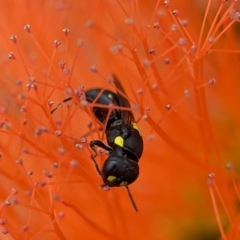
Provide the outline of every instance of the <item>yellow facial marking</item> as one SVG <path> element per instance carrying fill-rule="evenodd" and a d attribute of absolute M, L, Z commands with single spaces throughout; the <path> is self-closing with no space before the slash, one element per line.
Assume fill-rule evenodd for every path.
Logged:
<path fill-rule="evenodd" d="M 124 140 L 121 136 L 117 136 L 114 140 L 114 143 L 119 146 L 122 147 L 124 146 Z"/>
<path fill-rule="evenodd" d="M 132 127 L 138 131 L 140 135 L 141 135 L 140 131 L 136 123 L 133 122 L 132 125 Z"/>
<path fill-rule="evenodd" d="M 107 180 L 110 182 L 114 182 L 117 178 L 118 177 L 112 176 L 108 176 Z"/>
<path fill-rule="evenodd" d="M 120 183 L 119 186 L 125 186 L 126 185 L 124 181 Z"/>

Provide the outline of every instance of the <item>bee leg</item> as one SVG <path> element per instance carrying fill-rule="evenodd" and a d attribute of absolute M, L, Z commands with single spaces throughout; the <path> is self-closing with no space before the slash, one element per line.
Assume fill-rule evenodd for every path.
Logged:
<path fill-rule="evenodd" d="M 55 107 L 50 113 L 52 114 L 59 108 L 61 104 L 69 101 L 72 100 L 72 97 L 70 97 L 65 99 Z"/>
<path fill-rule="evenodd" d="M 108 147 L 102 142 L 99 140 L 94 140 L 90 142 L 90 147 L 94 153 L 94 154 L 91 155 L 91 159 L 93 160 L 95 167 L 100 176 L 102 176 L 100 169 L 97 162 L 95 158 L 97 155 L 97 150 L 96 152 L 95 146 L 98 146 L 106 150 L 107 151 L 112 151 L 112 149 Z"/>
<path fill-rule="evenodd" d="M 105 145 L 102 141 L 98 140 L 92 140 L 90 143 L 90 147 L 92 150 L 94 146 L 97 146 L 102 148 L 106 150 L 107 151 L 111 152 L 113 150 L 111 148 Z"/>
<path fill-rule="evenodd" d="M 99 175 L 102 176 L 101 173 L 100 169 L 97 162 L 96 161 L 95 157 L 97 156 L 97 152 L 95 148 L 93 147 L 95 146 L 91 147 L 91 148 L 94 153 L 94 154 L 91 155 L 91 159 L 93 160 L 95 167 Z"/>

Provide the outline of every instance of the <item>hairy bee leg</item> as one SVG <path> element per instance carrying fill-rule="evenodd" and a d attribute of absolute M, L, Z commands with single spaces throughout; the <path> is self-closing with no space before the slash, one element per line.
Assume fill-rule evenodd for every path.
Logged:
<path fill-rule="evenodd" d="M 100 147 L 106 150 L 107 151 L 111 152 L 113 150 L 111 148 L 105 145 L 102 141 L 98 140 L 92 140 L 90 143 L 90 148 L 94 148 L 92 147 L 96 146 Z"/>
<path fill-rule="evenodd" d="M 95 154 L 91 155 L 91 159 L 92 159 L 96 168 L 96 169 L 100 176 L 102 176 L 101 173 L 100 169 L 97 162 L 96 161 L 95 157 L 96 157 L 98 153 L 97 152 L 95 148 L 95 146 L 98 146 L 106 150 L 107 151 L 112 151 L 112 149 L 108 147 L 102 142 L 99 140 L 94 140 L 90 142 L 90 147 L 94 153 Z"/>
<path fill-rule="evenodd" d="M 99 175 L 102 176 L 100 169 L 97 162 L 96 163 L 95 157 L 97 156 L 97 152 L 93 144 L 93 146 L 90 145 L 91 148 L 94 153 L 94 154 L 91 155 L 91 159 L 93 160 L 95 167 Z"/>
<path fill-rule="evenodd" d="M 138 212 L 138 210 L 135 202 L 132 195 L 128 186 L 128 183 L 126 183 L 125 186 L 129 197 L 133 207 L 136 212 Z"/>
<path fill-rule="evenodd" d="M 69 101 L 72 100 L 72 97 L 70 97 L 65 99 L 55 107 L 50 113 L 52 114 L 59 108 L 61 104 Z"/>

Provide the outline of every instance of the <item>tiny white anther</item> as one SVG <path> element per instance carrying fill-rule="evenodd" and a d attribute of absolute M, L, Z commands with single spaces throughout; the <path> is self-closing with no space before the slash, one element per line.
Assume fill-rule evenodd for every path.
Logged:
<path fill-rule="evenodd" d="M 55 135 L 59 137 L 60 135 L 61 137 L 62 132 L 60 130 L 56 130 L 55 133 Z"/>
<path fill-rule="evenodd" d="M 215 175 L 214 173 L 209 173 L 208 177 L 212 179 L 216 176 Z"/>
<path fill-rule="evenodd" d="M 55 47 L 57 47 L 62 43 L 60 41 L 56 39 L 55 41 L 54 39 L 54 43 Z"/>
<path fill-rule="evenodd" d="M 189 90 L 184 90 L 183 94 L 185 97 L 189 97 L 190 95 L 190 94 Z"/>
<path fill-rule="evenodd" d="M 125 24 L 129 25 L 133 24 L 133 19 L 131 18 L 126 18 L 125 20 Z"/>
<path fill-rule="evenodd" d="M 58 168 L 58 164 L 59 163 L 55 162 L 52 164 L 52 168 L 56 168 L 54 169 Z"/>
<path fill-rule="evenodd" d="M 179 12 L 177 9 L 174 9 L 172 12 L 172 13 L 174 16 L 178 16 Z"/>
<path fill-rule="evenodd" d="M 165 0 L 163 3 L 165 7 L 168 7 L 170 5 L 170 1 L 169 0 Z"/>
<path fill-rule="evenodd" d="M 31 32 L 31 28 L 30 24 L 27 24 L 22 28 L 29 33 Z"/>
<path fill-rule="evenodd" d="M 232 170 L 233 166 L 231 162 L 228 162 L 226 165 L 226 169 L 231 170 Z"/>
<path fill-rule="evenodd" d="M 214 85 L 216 83 L 216 79 L 215 78 L 211 78 L 210 80 L 209 78 L 209 83 L 210 85 Z"/>
<path fill-rule="evenodd" d="M 65 150 L 64 148 L 60 147 L 59 146 L 58 151 L 60 155 L 64 155 L 66 151 Z"/>
<path fill-rule="evenodd" d="M 87 139 L 85 138 L 81 138 L 81 143 L 86 143 L 87 141 Z"/>
<path fill-rule="evenodd" d="M 78 39 L 77 44 L 79 47 L 82 47 L 84 43 L 85 42 L 81 39 Z"/>
<path fill-rule="evenodd" d="M 73 158 L 70 162 L 70 166 L 73 168 L 76 168 L 78 166 L 78 162 L 74 159 Z"/>
<path fill-rule="evenodd" d="M 147 51 L 151 54 L 155 54 L 155 49 L 153 48 L 151 48 Z"/>
<path fill-rule="evenodd" d="M 97 69 L 95 65 L 91 65 L 93 66 L 90 66 L 90 71 L 94 73 L 97 73 Z"/>
<path fill-rule="evenodd" d="M 165 104 L 165 109 L 168 110 L 170 110 L 171 106 L 172 105 L 168 104 L 166 106 Z"/>
<path fill-rule="evenodd" d="M 178 30 L 178 26 L 176 24 L 172 24 L 171 27 L 172 32 L 173 31 L 177 31 Z"/>
<path fill-rule="evenodd" d="M 10 40 L 14 43 L 18 42 L 17 41 L 17 36 L 16 35 L 12 35 L 10 38 Z"/>
<path fill-rule="evenodd" d="M 160 26 L 159 22 L 156 22 L 153 24 L 153 28 L 158 29 L 159 29 Z"/>
<path fill-rule="evenodd" d="M 215 37 L 211 36 L 210 38 L 209 36 L 209 42 L 212 44 L 216 41 Z"/>
<path fill-rule="evenodd" d="M 92 20 L 88 20 L 86 24 L 87 27 L 92 28 L 94 26 L 94 22 Z"/>
<path fill-rule="evenodd" d="M 178 42 L 180 46 L 181 46 L 185 45 L 186 41 L 185 38 L 181 37 L 182 38 L 179 38 Z"/>
<path fill-rule="evenodd" d="M 82 147 L 82 144 L 78 143 L 74 145 L 76 146 L 75 147 L 78 149 L 82 149 L 83 145 Z"/>
<path fill-rule="evenodd" d="M 70 29 L 66 28 L 64 28 L 63 31 L 65 34 L 66 35 L 68 35 L 70 31 Z"/>
<path fill-rule="evenodd" d="M 13 53 L 14 52 L 10 52 L 9 54 L 8 52 L 8 59 L 15 59 L 15 57 Z"/>
<path fill-rule="evenodd" d="M 167 65 L 170 63 L 170 59 L 168 58 L 164 58 L 163 62 Z"/>

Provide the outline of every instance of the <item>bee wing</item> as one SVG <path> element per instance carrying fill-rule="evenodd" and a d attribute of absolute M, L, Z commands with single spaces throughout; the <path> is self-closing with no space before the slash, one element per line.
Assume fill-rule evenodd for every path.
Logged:
<path fill-rule="evenodd" d="M 96 103 L 99 104 L 108 106 L 110 104 L 119 105 L 118 102 L 118 95 L 115 93 L 109 90 L 104 90 L 100 96 L 99 93 L 103 90 L 99 88 L 93 88 L 95 89 L 90 89 L 85 92 L 86 98 L 87 101 L 91 103 L 97 98 L 97 99 Z M 100 107 L 93 107 L 93 112 L 95 116 L 100 122 L 104 124 L 106 120 L 109 110 L 108 108 Z M 109 120 L 108 118 L 107 122 Z"/>
<path fill-rule="evenodd" d="M 127 107 L 131 108 L 129 101 L 123 96 L 122 95 L 121 93 L 124 93 L 126 95 L 125 91 L 118 79 L 113 73 L 113 77 L 114 83 L 116 87 L 119 104 L 118 105 L 123 107 Z M 132 122 L 135 122 L 134 117 L 134 116 L 131 110 L 121 110 L 121 117 L 123 121 L 124 125 L 128 126 L 131 125 Z"/>

